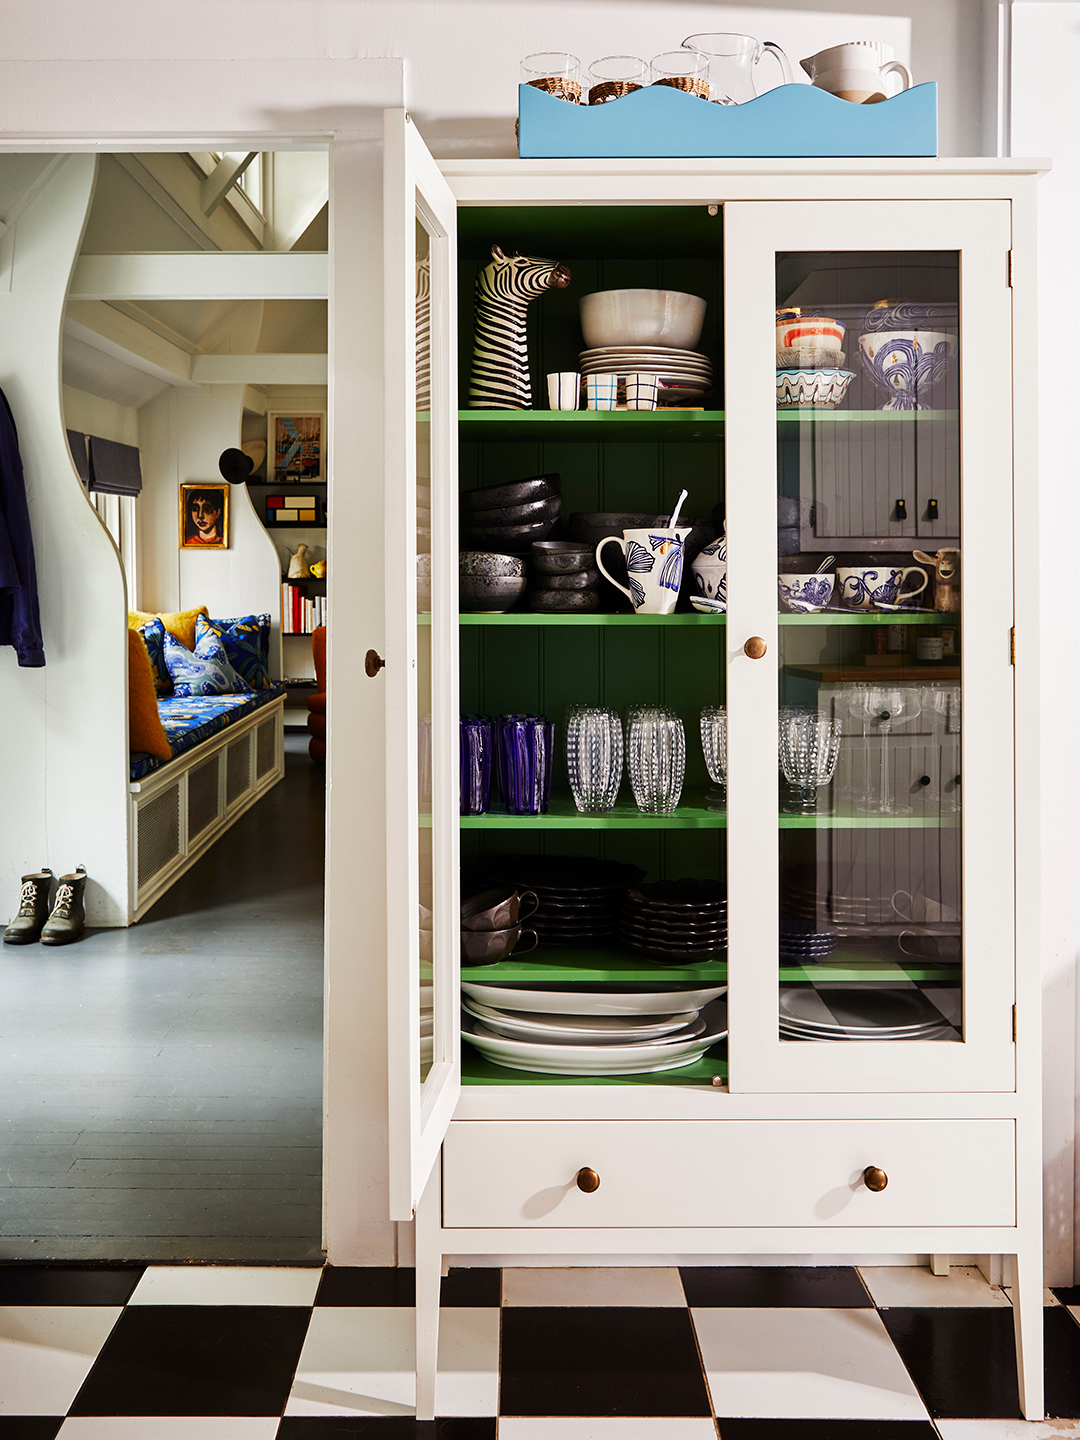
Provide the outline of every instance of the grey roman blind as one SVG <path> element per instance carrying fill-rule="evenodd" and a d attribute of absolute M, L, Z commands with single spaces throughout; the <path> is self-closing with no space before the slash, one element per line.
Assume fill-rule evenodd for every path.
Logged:
<path fill-rule="evenodd" d="M 94 436 L 89 436 L 89 490 L 101 493 L 131 496 L 139 495 L 142 488 L 142 479 L 139 452 L 137 448 Z"/>
<path fill-rule="evenodd" d="M 74 465 L 84 486 L 89 486 L 90 479 L 89 460 L 87 446 L 87 438 L 84 433 L 68 429 L 66 433 L 70 451 Z"/>

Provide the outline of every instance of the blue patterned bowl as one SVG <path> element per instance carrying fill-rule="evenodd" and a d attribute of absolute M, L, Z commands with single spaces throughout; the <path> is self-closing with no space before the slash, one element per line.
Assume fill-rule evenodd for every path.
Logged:
<path fill-rule="evenodd" d="M 790 573 L 778 575 L 778 593 L 781 604 L 789 611 L 796 613 L 816 613 L 828 605 L 832 599 L 836 578 L 834 574 L 816 572 L 812 573 Z"/>
<path fill-rule="evenodd" d="M 932 409 L 932 390 L 945 376 L 957 353 L 957 339 L 943 331 L 918 331 L 866 332 L 859 337 L 859 348 L 864 368 L 878 390 L 889 397 L 880 408 L 886 411 Z"/>

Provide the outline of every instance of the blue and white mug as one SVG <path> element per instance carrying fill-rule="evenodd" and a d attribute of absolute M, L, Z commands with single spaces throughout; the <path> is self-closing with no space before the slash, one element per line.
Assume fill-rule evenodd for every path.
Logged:
<path fill-rule="evenodd" d="M 867 611 L 900 609 L 902 601 L 910 599 L 924 590 L 929 580 L 927 571 L 918 566 L 896 567 L 884 564 L 862 567 L 838 567 L 836 571 L 841 601 L 846 609 Z M 921 577 L 921 581 L 908 590 L 904 587 L 909 576 Z"/>
<path fill-rule="evenodd" d="M 635 613 L 664 615 L 672 613 L 678 599 L 682 576 L 685 540 L 692 533 L 690 528 L 672 528 L 625 529 L 620 536 L 607 536 L 596 548 L 597 565 L 606 578 L 630 600 Z M 618 544 L 623 551 L 628 575 L 628 588 L 612 577 L 603 564 L 602 552 L 609 543 Z"/>

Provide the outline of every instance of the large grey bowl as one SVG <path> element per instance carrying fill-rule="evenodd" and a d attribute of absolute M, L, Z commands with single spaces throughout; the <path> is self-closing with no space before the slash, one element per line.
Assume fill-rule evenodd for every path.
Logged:
<path fill-rule="evenodd" d="M 531 583 L 534 590 L 549 591 L 570 591 L 590 589 L 598 589 L 601 581 L 600 572 L 596 569 L 589 568 L 580 571 L 561 574 L 533 574 Z"/>
<path fill-rule="evenodd" d="M 525 577 L 501 576 L 461 575 L 459 583 L 459 602 L 461 610 L 470 613 L 502 613 L 512 608 L 524 593 L 526 585 Z"/>
<path fill-rule="evenodd" d="M 581 326 L 587 348 L 614 347 L 662 347 L 693 351 L 699 342 L 707 306 L 706 300 L 688 293 L 668 290 L 635 288 L 594 292 L 581 297 L 579 303 Z"/>
<path fill-rule="evenodd" d="M 534 612 L 551 613 L 587 613 L 600 610 L 599 592 L 594 588 L 580 590 L 533 590 L 529 598 L 529 606 Z"/>
<path fill-rule="evenodd" d="M 521 480 L 464 492 L 459 496 L 462 510 L 467 511 L 489 509 L 515 505 L 546 498 L 558 493 L 561 488 L 561 477 L 556 471 Z"/>
<path fill-rule="evenodd" d="M 459 551 L 459 576 L 464 577 L 470 576 L 485 577 L 503 577 L 520 578 L 525 576 L 525 562 L 523 558 L 508 554 L 479 551 Z"/>
<path fill-rule="evenodd" d="M 540 574 L 565 574 L 577 572 L 591 567 L 594 562 L 594 548 L 579 541 L 535 541 L 531 548 L 531 562 L 533 570 Z"/>

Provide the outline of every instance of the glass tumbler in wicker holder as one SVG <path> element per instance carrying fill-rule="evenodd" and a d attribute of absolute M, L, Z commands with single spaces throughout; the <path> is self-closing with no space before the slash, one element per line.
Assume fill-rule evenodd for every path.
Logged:
<path fill-rule="evenodd" d="M 621 781 L 623 766 L 623 734 L 618 712 L 606 707 L 570 706 L 567 711 L 566 753 L 569 782 L 577 810 L 584 813 L 603 813 L 613 810 Z"/>
<path fill-rule="evenodd" d="M 658 814 L 673 812 L 677 808 L 681 795 L 685 772 L 685 735 L 682 722 L 672 710 L 658 706 L 634 706 L 628 711 L 626 729 L 626 745 L 627 767 L 636 804 L 643 813 Z"/>
<path fill-rule="evenodd" d="M 726 807 L 727 733 L 727 716 L 725 707 L 704 707 L 700 716 L 700 729 L 703 752 L 708 772 L 715 788 L 706 793 L 706 810 L 722 813 Z"/>

